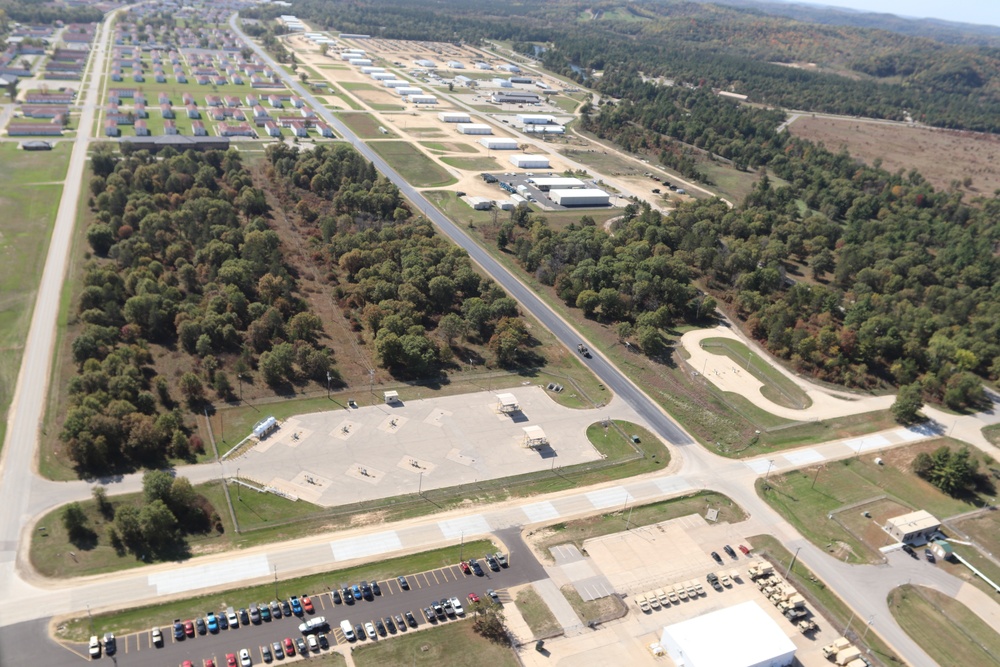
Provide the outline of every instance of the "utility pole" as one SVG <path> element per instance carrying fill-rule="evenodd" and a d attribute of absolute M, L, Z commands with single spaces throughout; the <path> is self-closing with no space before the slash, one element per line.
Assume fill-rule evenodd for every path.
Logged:
<path fill-rule="evenodd" d="M 790 562 L 785 574 L 785 579 L 787 580 L 790 572 L 796 560 L 800 550 L 803 547 L 799 546 L 801 547 L 797 547 L 794 555 Z"/>
<path fill-rule="evenodd" d="M 423 470 L 421 470 L 419 474 L 418 483 L 418 496 L 421 495 Z"/>
<path fill-rule="evenodd" d="M 465 559 L 464 558 L 464 531 L 461 532 L 460 554 L 460 561 Z"/>
<path fill-rule="evenodd" d="M 239 384 L 239 395 L 240 403 L 244 402 L 243 401 L 242 387 L 243 385 L 243 374 L 239 372 L 238 376 Z"/>
<path fill-rule="evenodd" d="M 811 489 L 814 489 L 818 478 L 819 473 L 822 468 L 822 466 L 817 466 L 817 469 L 813 480 L 811 485 Z"/>
<path fill-rule="evenodd" d="M 326 373 L 327 385 L 327 398 L 330 399 L 330 390 L 331 374 L 328 370 Z"/>
<path fill-rule="evenodd" d="M 240 486 L 241 486 L 239 481 L 240 473 L 240 469 L 238 466 L 236 478 L 237 487 L 238 501 L 240 501 L 241 503 Z"/>
<path fill-rule="evenodd" d="M 274 573 L 275 595 L 275 599 L 278 599 L 278 584 L 277 567 L 275 563 L 274 568 Z"/>
<path fill-rule="evenodd" d="M 769 473 L 773 465 L 774 461 L 772 460 L 768 460 L 768 468 L 766 472 L 763 487 L 765 491 L 769 488 L 768 483 L 768 479 Z"/>

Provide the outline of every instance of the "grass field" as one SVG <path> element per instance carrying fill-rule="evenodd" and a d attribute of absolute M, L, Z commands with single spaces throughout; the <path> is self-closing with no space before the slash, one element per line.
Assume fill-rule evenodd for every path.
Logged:
<path fill-rule="evenodd" d="M 788 579 L 816 610 L 828 619 L 834 626 L 837 632 L 844 632 L 848 623 L 854 620 L 855 614 L 835 593 L 822 582 L 798 559 L 792 565 L 793 555 L 771 535 L 760 535 L 747 538 L 756 555 L 764 557 L 773 564 L 777 571 L 783 576 L 785 572 L 789 572 Z M 877 658 L 882 665 L 893 666 L 904 664 L 874 632 L 869 631 L 861 645 L 871 649 L 871 657 Z"/>
<path fill-rule="evenodd" d="M 612 595 L 590 601 L 584 601 L 573 585 L 564 585 L 560 590 L 582 622 L 586 624 L 592 621 L 599 621 L 607 618 L 622 610 L 623 603 L 619 597 Z"/>
<path fill-rule="evenodd" d="M 983 426 L 982 432 L 988 441 L 994 445 L 1000 446 L 1000 424 L 984 427 Z"/>
<path fill-rule="evenodd" d="M 1000 665 L 1000 635 L 963 604 L 930 588 L 906 584 L 891 591 L 887 602 L 895 620 L 925 651 L 941 665 Z"/>
<path fill-rule="evenodd" d="M 736 523 L 744 520 L 746 515 L 742 508 L 726 496 L 714 492 L 704 491 L 687 496 L 644 505 L 637 505 L 631 508 L 631 515 L 627 518 L 622 509 L 604 514 L 552 525 L 547 529 L 548 533 L 538 539 L 536 543 L 545 554 L 549 548 L 556 545 L 571 543 L 581 548 L 585 540 L 624 531 L 627 519 L 630 526 L 646 526 L 693 514 L 702 514 L 709 509 L 719 509 L 719 522 Z"/>
<path fill-rule="evenodd" d="M 428 142 L 418 142 L 423 146 L 435 152 L 442 153 L 454 152 L 465 153 L 476 153 L 477 151 L 475 147 L 462 143 Z"/>
<path fill-rule="evenodd" d="M 417 633 L 408 633 L 395 636 L 390 640 L 359 646 L 352 651 L 353 662 L 358 667 L 381 667 L 389 665 L 407 665 L 431 667 L 480 667 L 485 664 L 494 667 L 517 667 L 518 663 L 512 649 L 491 642 L 476 633 L 471 622 L 452 622 Z"/>
<path fill-rule="evenodd" d="M 372 115 L 365 113 L 339 113 L 338 118 L 361 138 L 364 139 L 388 137 L 393 137 L 397 135 L 390 131 L 386 134 L 379 131 L 380 123 Z"/>
<path fill-rule="evenodd" d="M 766 360 L 752 354 L 743 342 L 721 337 L 714 337 L 703 340 L 701 344 L 706 351 L 715 354 L 720 354 L 727 357 L 749 372 L 764 385 L 760 390 L 764 397 L 781 406 L 796 409 L 805 409 L 811 405 L 811 401 L 802 389 L 779 371 Z"/>
<path fill-rule="evenodd" d="M 500 164 L 495 158 L 489 157 L 442 157 L 441 161 L 456 168 L 471 171 L 495 171 L 500 169 Z"/>
<path fill-rule="evenodd" d="M 38 286 L 44 266 L 49 240 L 63 186 L 57 183 L 64 180 L 71 148 L 71 142 L 59 142 L 52 151 L 27 152 L 19 150 L 15 142 L 0 144 L 0 181 L 5 185 L 0 197 L 0 256 L 3 260 L 0 270 L 0 446 L 3 441 L 7 424 L 7 413 L 15 386 Z"/>
<path fill-rule="evenodd" d="M 167 626 L 173 618 L 191 618 L 210 609 L 224 609 L 228 606 L 245 606 L 251 602 L 287 597 L 293 594 L 321 594 L 342 583 L 364 580 L 382 580 L 404 574 L 418 573 L 457 563 L 463 547 L 455 546 L 375 562 L 341 570 L 319 573 L 296 578 L 279 580 L 276 587 L 272 580 L 255 586 L 241 587 L 206 595 L 120 611 L 93 614 L 93 635 L 110 631 L 120 634 L 146 629 L 154 625 Z M 58 638 L 74 641 L 83 641 L 90 635 L 88 618 L 86 614 L 60 624 Z M 495 546 L 488 539 L 465 543 L 464 548 L 472 553 L 483 553 L 495 550 Z"/>
<path fill-rule="evenodd" d="M 551 611 L 535 590 L 530 586 L 526 586 L 518 592 L 514 601 L 516 606 L 535 637 L 547 637 L 561 628 Z"/>
<path fill-rule="evenodd" d="M 831 463 L 817 468 L 812 468 L 769 477 L 770 490 L 764 490 L 762 480 L 758 480 L 758 493 L 813 543 L 840 558 L 853 562 L 877 562 L 882 559 L 877 550 L 881 544 L 868 544 L 858 526 L 835 515 L 832 520 L 826 517 L 846 505 L 871 500 L 885 496 L 905 507 L 924 509 L 943 519 L 973 509 L 978 505 L 951 498 L 911 472 L 910 466 L 914 457 L 921 451 L 932 451 L 945 443 L 955 448 L 959 444 L 944 438 L 894 449 L 879 454 L 884 465 L 876 465 L 873 454 Z"/>
<path fill-rule="evenodd" d="M 412 144 L 402 141 L 378 141 L 367 144 L 390 164 L 407 182 L 417 187 L 428 187 L 449 185 L 457 181 L 428 157 L 415 148 Z"/>

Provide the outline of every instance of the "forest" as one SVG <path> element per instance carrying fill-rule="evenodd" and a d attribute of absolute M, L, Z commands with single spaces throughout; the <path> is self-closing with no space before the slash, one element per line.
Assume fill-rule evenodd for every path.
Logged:
<path fill-rule="evenodd" d="M 325 379 L 333 364 L 332 351 L 320 343 L 321 323 L 296 294 L 296 280 L 282 261 L 281 242 L 267 222 L 268 208 L 264 193 L 254 186 L 236 151 L 177 154 L 169 150 L 156 155 L 126 151 L 122 157 L 103 149 L 93 154 L 90 187 L 93 218 L 86 235 L 93 254 L 85 267 L 76 313 L 79 329 L 70 349 L 78 371 L 67 386 L 71 404 L 60 437 L 80 471 L 105 471 L 161 464 L 169 458 L 190 458 L 205 448 L 181 403 L 197 411 L 215 394 L 221 400 L 233 399 L 233 381 L 258 369 L 263 380 L 280 391 L 285 384 Z"/>
<path fill-rule="evenodd" d="M 0 0 L 0 34 L 6 33 L 10 22 L 15 22 L 31 24 L 50 24 L 60 21 L 67 23 L 85 23 L 98 22 L 102 19 L 104 12 L 97 8 L 78 6 L 57 5 L 46 2 L 27 0 Z"/>
<path fill-rule="evenodd" d="M 429 220 L 412 217 L 397 188 L 347 145 L 321 146 L 303 153 L 283 145 L 271 145 L 266 153 L 276 179 L 288 197 L 296 200 L 294 208 L 324 256 L 335 298 L 364 342 L 372 345 L 381 365 L 402 379 L 434 376 L 455 364 L 456 352 L 463 360 L 478 354 L 465 348 L 470 341 L 489 350 L 498 366 L 534 365 L 543 361 L 531 352 L 532 338 L 515 302 L 494 281 L 480 277 L 465 252 L 438 235 Z M 344 174 L 356 169 L 365 171 L 346 187 Z"/>
<path fill-rule="evenodd" d="M 872 29 L 809 24 L 744 9 L 689 2 L 625 3 L 615 0 L 584 4 L 567 0 L 542 3 L 447 2 L 430 7 L 412 0 L 330 4 L 321 0 L 304 0 L 296 7 L 297 15 L 334 30 L 375 34 L 388 38 L 448 41 L 460 39 L 479 45 L 483 39 L 508 40 L 530 56 L 542 47 L 542 59 L 548 69 L 582 81 L 595 71 L 624 66 L 683 84 L 711 87 L 749 95 L 752 101 L 789 108 L 894 119 L 912 118 L 934 126 L 1000 132 L 1000 54 L 988 47 L 946 44 L 925 38 Z M 263 7 L 244 11 L 245 16 L 269 17 L 280 10 Z M 817 63 L 821 71 L 783 66 L 790 63 Z M 607 77 L 587 84 L 601 88 Z"/>

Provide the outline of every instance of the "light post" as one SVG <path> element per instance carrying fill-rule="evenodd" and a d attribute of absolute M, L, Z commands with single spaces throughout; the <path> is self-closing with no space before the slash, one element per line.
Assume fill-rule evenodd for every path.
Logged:
<path fill-rule="evenodd" d="M 862 641 L 864 641 L 867 635 L 868 629 L 872 626 L 875 616 L 876 615 L 872 615 L 867 622 L 865 630 L 862 636 Z"/>
<path fill-rule="evenodd" d="M 278 584 L 277 567 L 275 563 L 274 568 L 274 573 L 275 595 L 275 599 L 278 599 Z"/>
<path fill-rule="evenodd" d="M 768 459 L 768 467 L 766 472 L 764 481 L 763 485 L 763 489 L 765 490 L 769 489 L 768 482 L 769 473 L 774 463 L 773 459 Z"/>
<path fill-rule="evenodd" d="M 422 487 L 422 482 L 423 470 L 421 470 L 419 474 L 418 483 L 418 496 L 421 495 Z"/>
<path fill-rule="evenodd" d="M 241 486 L 239 481 L 240 473 L 240 469 L 238 466 L 236 478 L 237 487 L 238 501 L 240 501 L 241 503 L 240 486 Z"/>
<path fill-rule="evenodd" d="M 239 372 L 238 376 L 239 384 L 239 395 L 240 403 L 244 402 L 243 401 L 242 387 L 243 383 L 243 374 Z"/>
<path fill-rule="evenodd" d="M 328 370 L 326 373 L 327 385 L 327 398 L 330 399 L 330 390 L 331 374 Z"/>
<path fill-rule="evenodd" d="M 460 561 L 464 560 L 464 531 L 461 532 L 460 553 Z"/>
<path fill-rule="evenodd" d="M 802 547 L 797 547 L 794 555 L 790 562 L 785 574 L 785 579 L 787 580 L 790 572 L 793 566 Z"/>

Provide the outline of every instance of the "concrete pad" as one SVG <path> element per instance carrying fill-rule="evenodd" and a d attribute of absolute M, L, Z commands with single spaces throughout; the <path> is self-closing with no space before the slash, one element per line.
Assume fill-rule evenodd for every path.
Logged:
<path fill-rule="evenodd" d="M 169 595 L 204 588 L 239 582 L 268 575 L 271 571 L 266 555 L 261 555 L 232 558 L 220 563 L 213 563 L 160 573 L 150 574 L 147 579 L 149 585 L 156 588 L 158 596 Z"/>
<path fill-rule="evenodd" d="M 591 601 L 616 594 L 614 589 L 606 578 L 602 576 L 597 576 L 586 579 L 574 583 L 574 587 L 584 601 Z"/>
<path fill-rule="evenodd" d="M 635 502 L 633 497 L 622 485 L 605 489 L 586 493 L 585 496 L 590 502 L 595 509 L 603 509 L 620 505 L 624 507 L 626 503 Z"/>
<path fill-rule="evenodd" d="M 345 441 L 352 437 L 360 427 L 360 424 L 349 419 L 343 419 L 330 433 L 330 435 L 341 440 Z"/>
<path fill-rule="evenodd" d="M 439 521 L 438 524 L 442 533 L 446 539 L 458 539 L 463 536 L 476 536 L 490 533 L 492 529 L 482 514 L 476 514 L 471 516 Z"/>
<path fill-rule="evenodd" d="M 907 442 L 919 440 L 940 435 L 931 428 L 926 425 L 915 425 L 910 427 L 899 429 L 893 432 L 894 435 Z"/>
<path fill-rule="evenodd" d="M 861 453 L 889 446 L 890 442 L 885 436 L 879 434 L 848 440 L 842 443 L 852 451 Z"/>
<path fill-rule="evenodd" d="M 439 427 L 441 427 L 444 423 L 444 419 L 452 415 L 452 412 L 439 408 L 434 408 L 423 420 L 424 423 Z"/>
<path fill-rule="evenodd" d="M 560 514 L 551 502 L 545 501 L 524 506 L 521 508 L 531 523 L 542 522 L 558 518 Z"/>
<path fill-rule="evenodd" d="M 395 433 L 404 426 L 408 419 L 406 416 L 387 415 L 377 427 L 380 430 L 387 433 Z"/>
<path fill-rule="evenodd" d="M 283 490 L 288 490 L 287 487 L 292 487 L 292 493 L 302 500 L 315 504 L 324 491 L 332 485 L 333 481 L 317 474 L 302 471 L 294 478 L 289 482 Z"/>
<path fill-rule="evenodd" d="M 403 456 L 396 465 L 398 467 L 418 475 L 421 473 L 430 474 L 433 470 L 437 468 L 437 465 L 428 461 L 407 456 Z"/>
<path fill-rule="evenodd" d="M 787 452 L 782 457 L 796 467 L 800 467 L 825 460 L 822 454 L 813 449 L 806 449 Z"/>
<path fill-rule="evenodd" d="M 746 466 L 758 474 L 765 474 L 770 466 L 773 471 L 773 465 L 766 459 L 755 459 L 744 462 Z"/>
<path fill-rule="evenodd" d="M 473 457 L 465 455 L 457 448 L 452 448 L 446 456 L 446 460 L 452 461 L 461 465 L 470 466 L 474 464 L 475 460 Z"/>
<path fill-rule="evenodd" d="M 388 531 L 354 538 L 350 538 L 334 541 L 329 544 L 335 561 L 342 561 L 365 557 L 386 552 L 402 549 L 402 542 L 396 531 Z"/>
<path fill-rule="evenodd" d="M 348 468 L 345 472 L 346 475 L 355 479 L 366 482 L 370 484 L 377 484 L 384 478 L 385 473 L 376 469 L 356 463 Z"/>
<path fill-rule="evenodd" d="M 687 491 L 692 488 L 691 484 L 685 479 L 677 477 L 669 477 L 655 480 L 653 484 L 664 494 L 675 494 Z"/>

